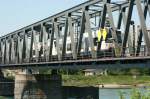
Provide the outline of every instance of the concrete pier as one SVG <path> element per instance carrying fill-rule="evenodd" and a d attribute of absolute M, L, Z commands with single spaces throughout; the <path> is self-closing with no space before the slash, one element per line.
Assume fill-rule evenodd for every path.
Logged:
<path fill-rule="evenodd" d="M 15 77 L 15 86 L 14 93 L 15 99 L 62 99 L 62 88 L 61 79 L 61 75 L 55 74 L 48 75 L 38 74 L 34 75 L 30 74 L 17 74 Z"/>
<path fill-rule="evenodd" d="M 5 78 L 2 72 L 2 70 L 0 70 L 0 96 L 13 96 L 14 86 L 14 81 L 9 79 Z"/>
<path fill-rule="evenodd" d="M 4 77 L 4 76 L 1 69 L 0 70 L 0 77 Z"/>

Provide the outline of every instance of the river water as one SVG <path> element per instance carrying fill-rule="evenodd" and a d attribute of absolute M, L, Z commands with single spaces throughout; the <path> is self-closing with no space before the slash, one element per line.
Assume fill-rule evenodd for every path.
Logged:
<path fill-rule="evenodd" d="M 134 89 L 99 89 L 99 95 L 98 93 L 99 97 L 98 95 L 99 99 L 120 99 L 119 93 L 123 93 L 123 94 L 125 97 L 125 99 L 130 99 L 131 94 L 133 90 Z M 139 89 L 141 93 L 147 93 L 149 91 L 150 91 L 150 90 L 148 90 L 150 88 L 137 88 Z M 76 96 L 72 97 L 68 97 L 68 99 L 84 99 L 82 98 L 74 98 L 78 96 Z M 0 99 L 13 99 L 13 97 L 3 97 L 1 98 L 0 96 Z M 81 91 L 82 93 L 82 90 Z"/>
<path fill-rule="evenodd" d="M 100 89 L 99 92 L 99 99 L 120 99 L 120 93 L 122 93 L 124 95 L 125 99 L 132 99 L 130 98 L 133 91 L 133 89 Z M 148 91 L 148 88 L 139 88 L 136 90 L 138 90 L 142 93 L 140 94 L 147 93 L 148 93 L 149 89 Z"/>

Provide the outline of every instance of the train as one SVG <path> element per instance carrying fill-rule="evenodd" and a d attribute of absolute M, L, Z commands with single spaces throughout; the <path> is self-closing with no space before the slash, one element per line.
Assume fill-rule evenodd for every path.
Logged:
<path fill-rule="evenodd" d="M 96 51 L 98 56 L 101 57 L 107 57 L 114 56 L 114 46 L 111 32 L 110 28 L 107 27 L 102 30 L 98 29 L 92 32 L 93 40 L 94 44 L 94 48 L 92 50 Z M 83 32 L 82 46 L 81 44 L 80 56 L 77 57 L 84 56 L 86 57 L 91 55 L 90 52 L 91 54 L 91 49 L 89 45 L 89 43 L 88 36 L 89 36 L 87 32 L 85 32 L 84 34 Z M 33 46 L 33 52 L 34 50 L 33 58 L 36 57 L 36 48 L 38 52 L 39 50 L 40 52 L 41 48 L 46 48 L 43 51 L 49 50 L 48 49 L 50 45 L 50 39 L 48 39 L 46 44 L 40 43 L 34 43 Z M 72 57 L 71 42 L 71 37 L 69 36 L 67 36 L 66 44 L 66 48 L 65 57 Z M 57 48 L 56 37 L 53 42 L 52 55 L 52 57 L 57 57 L 57 51 L 56 46 Z M 62 53 L 63 38 L 62 36 L 59 40 L 60 50 Z M 101 46 L 99 50 L 97 50 L 98 48 L 98 43 L 101 43 Z M 43 54 L 42 53 L 41 57 L 44 57 L 44 51 Z M 77 41 L 76 40 L 75 45 L 77 45 Z"/>

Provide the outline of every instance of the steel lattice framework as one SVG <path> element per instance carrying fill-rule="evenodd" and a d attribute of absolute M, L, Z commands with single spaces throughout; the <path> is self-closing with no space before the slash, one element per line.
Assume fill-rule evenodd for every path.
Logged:
<path fill-rule="evenodd" d="M 91 0 L 86 2 L 52 16 L 40 21 L 13 32 L 4 36 L 0 37 L 0 61 L 1 67 L 6 66 L 24 66 L 29 65 L 27 66 L 36 65 L 44 65 L 44 64 L 48 65 L 52 64 L 53 66 L 56 65 L 60 66 L 61 64 L 66 65 L 64 64 L 71 65 L 78 65 L 79 62 L 87 64 L 99 63 L 100 62 L 104 63 L 111 62 L 115 63 L 116 62 L 125 60 L 130 61 L 137 60 L 137 61 L 141 60 L 146 61 L 144 60 L 149 60 L 150 50 L 150 39 L 149 32 L 147 28 L 146 19 L 148 15 L 148 12 L 150 16 L 150 0 L 124 0 L 120 1 L 112 0 Z M 131 39 L 131 26 L 133 26 L 133 31 L 134 31 L 136 25 L 132 19 L 134 11 L 135 7 L 139 18 L 139 27 L 136 31 L 137 36 L 135 40 L 135 33 L 133 32 L 133 35 Z M 104 39 L 104 35 L 103 31 L 107 31 L 108 33 L 105 42 L 109 42 L 110 46 L 108 51 L 104 51 L 102 49 Z M 142 42 L 144 39 L 144 49 L 143 47 Z M 119 14 L 113 14 L 117 12 Z"/>

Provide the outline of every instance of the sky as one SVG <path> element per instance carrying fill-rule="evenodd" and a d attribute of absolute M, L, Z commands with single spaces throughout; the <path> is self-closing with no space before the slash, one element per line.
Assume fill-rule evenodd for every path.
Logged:
<path fill-rule="evenodd" d="M 87 0 L 1 0 L 0 5 L 0 36 L 4 35 L 19 29 L 25 26 L 29 25 L 33 23 L 41 20 L 62 11 L 72 7 L 86 1 Z"/>
<path fill-rule="evenodd" d="M 41 20 L 58 13 L 72 7 L 88 0 L 1 0 L 0 5 L 0 36 L 10 33 L 21 28 L 36 22 Z M 133 17 L 132 19 L 138 20 L 138 15 L 137 13 L 133 13 Z M 148 19 L 146 22 L 147 22 L 147 26 L 150 26 L 149 20 L 150 22 L 150 15 Z M 112 0 L 115 1 L 121 1 L 119 0 Z M 138 22 L 139 24 L 139 21 L 135 21 Z"/>

